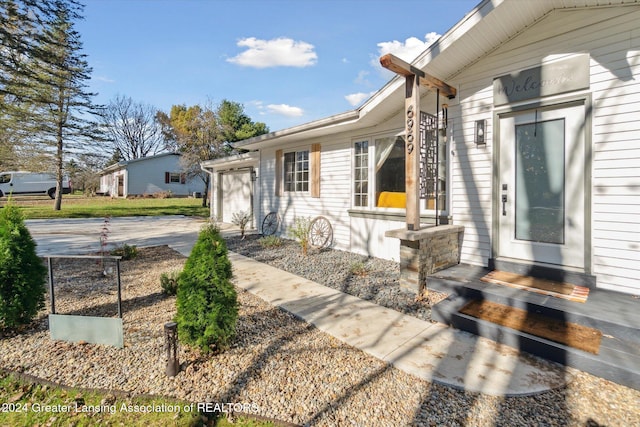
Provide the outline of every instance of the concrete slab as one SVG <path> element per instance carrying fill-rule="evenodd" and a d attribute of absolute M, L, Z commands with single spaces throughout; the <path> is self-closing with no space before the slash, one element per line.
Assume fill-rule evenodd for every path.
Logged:
<path fill-rule="evenodd" d="M 450 328 L 442 324 L 433 324 L 431 328 L 391 352 L 385 359 L 400 369 L 424 379 L 437 382 L 463 390 L 480 392 L 491 395 L 504 396 L 535 394 L 563 386 L 572 376 L 560 365 L 530 356 L 523 356 L 515 349 L 465 332 Z"/>
<path fill-rule="evenodd" d="M 202 219 L 180 216 L 166 216 L 162 217 L 137 217 L 111 218 L 108 225 L 107 244 L 107 250 L 126 244 L 135 245 L 139 247 L 147 247 L 167 244 L 179 251 L 188 254 L 196 240 L 199 231 L 206 221 Z M 90 219 L 62 219 L 28 220 L 25 223 L 37 244 L 37 252 L 40 256 L 53 255 L 75 255 L 101 251 L 100 235 L 105 224 L 104 219 L 98 218 Z"/>

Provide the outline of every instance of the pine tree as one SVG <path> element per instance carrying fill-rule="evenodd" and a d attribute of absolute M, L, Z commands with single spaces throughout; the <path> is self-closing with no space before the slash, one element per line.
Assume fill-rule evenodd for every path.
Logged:
<path fill-rule="evenodd" d="M 29 146 L 47 154 L 53 161 L 44 170 L 55 171 L 58 183 L 54 205 L 55 210 L 61 209 L 64 156 L 71 150 L 85 148 L 86 144 L 100 140 L 99 127 L 87 117 L 99 115 L 100 109 L 91 102 L 93 94 L 86 90 L 91 71 L 85 55 L 81 54 L 82 45 L 79 34 L 74 29 L 74 21 L 81 18 L 82 5 L 73 0 L 1 0 L 0 8 L 2 47 L 8 53 L 0 63 L 0 94 L 3 98 L 0 119 L 4 127 L 20 137 L 20 141 L 14 142 L 15 147 Z"/>
<path fill-rule="evenodd" d="M 37 74 L 35 64 L 44 59 L 39 46 L 45 42 L 43 35 L 44 25 L 52 16 L 52 5 L 50 0 L 0 0 L 0 130 L 0 141 L 3 153 L 12 155 L 3 159 L 3 163 L 11 165 L 11 169 L 25 169 L 24 160 L 39 157 L 44 150 L 36 142 L 37 136 L 33 134 L 33 126 L 27 126 L 34 118 L 33 100 L 30 96 L 30 87 L 37 83 L 44 83 Z M 37 164 L 36 168 L 40 170 L 48 169 L 46 165 Z"/>
<path fill-rule="evenodd" d="M 39 74 L 43 80 L 47 80 L 49 84 L 36 86 L 37 92 L 35 107 L 41 118 L 40 134 L 48 144 L 54 147 L 55 168 L 57 180 L 57 188 L 54 206 L 55 211 L 61 209 L 64 156 L 66 151 L 93 140 L 99 139 L 98 128 L 94 122 L 85 118 L 86 113 L 99 115 L 99 109 L 90 101 L 95 94 L 86 91 L 87 82 L 90 78 L 91 69 L 86 60 L 86 55 L 81 54 L 82 45 L 79 34 L 74 29 L 73 20 L 80 18 L 78 7 L 61 0 L 54 2 L 55 7 L 54 12 L 55 16 L 51 23 L 45 30 L 45 39 L 52 41 L 43 45 L 42 50 L 46 62 L 41 62 Z"/>

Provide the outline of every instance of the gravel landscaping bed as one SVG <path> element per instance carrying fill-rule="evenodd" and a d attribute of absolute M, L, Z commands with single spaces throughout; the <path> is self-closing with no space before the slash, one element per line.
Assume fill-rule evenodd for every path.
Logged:
<path fill-rule="evenodd" d="M 260 244 L 260 235 L 252 234 L 242 239 L 238 236 L 225 237 L 228 249 L 235 252 L 332 288 L 423 320 L 431 320 L 431 306 L 448 296 L 432 290 L 417 301 L 415 292 L 400 287 L 399 282 L 400 270 L 397 262 L 360 255 L 346 251 L 327 249 L 320 250 L 310 249 L 307 255 L 303 255 L 299 243 L 289 239 L 281 239 L 281 245 L 277 247 L 265 248 Z"/>
<path fill-rule="evenodd" d="M 640 425 L 640 392 L 579 372 L 567 387 L 534 396 L 502 398 L 464 392 L 418 379 L 343 343 L 246 292 L 239 291 L 240 310 L 235 343 L 225 353 L 203 356 L 180 345 L 179 354 L 183 370 L 174 378 L 165 377 L 163 325 L 175 315 L 175 298 L 160 294 L 160 273 L 182 268 L 185 258 L 167 247 L 141 249 L 138 259 L 122 262 L 122 271 L 125 348 L 119 349 L 93 344 L 54 342 L 49 338 L 46 307 L 33 325 L 19 334 L 0 338 L 0 367 L 71 386 L 110 389 L 136 394 L 155 394 L 196 402 L 234 403 L 244 405 L 250 413 L 299 424 L 330 426 L 401 426 L 405 425 L 436 426 L 566 426 L 621 426 Z M 112 316 L 116 288 L 100 278 L 101 266 L 82 261 L 62 260 L 56 262 L 58 312 Z M 325 275 L 344 280 L 330 264 L 324 264 Z M 291 264 L 295 255 L 291 249 Z"/>

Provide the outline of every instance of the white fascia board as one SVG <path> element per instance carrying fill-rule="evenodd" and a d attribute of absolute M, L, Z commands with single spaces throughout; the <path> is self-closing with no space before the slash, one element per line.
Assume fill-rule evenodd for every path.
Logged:
<path fill-rule="evenodd" d="M 234 143 L 233 146 L 236 148 L 253 150 L 294 139 L 298 139 L 302 137 L 308 137 L 309 133 L 315 136 L 320 136 L 324 134 L 333 133 L 330 129 L 336 126 L 343 125 L 357 121 L 360 115 L 360 110 L 353 110 L 324 118 L 297 126 L 276 131 L 265 134 Z"/>
<path fill-rule="evenodd" d="M 225 170 L 244 167 L 257 166 L 259 161 L 259 152 L 249 152 L 211 160 L 201 162 L 201 168 L 209 173 L 221 170 Z"/>

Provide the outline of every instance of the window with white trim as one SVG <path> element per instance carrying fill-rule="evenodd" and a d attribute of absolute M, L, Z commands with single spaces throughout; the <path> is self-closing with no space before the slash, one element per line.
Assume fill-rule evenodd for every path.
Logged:
<path fill-rule="evenodd" d="M 368 207 L 368 186 L 369 156 L 369 142 L 365 140 L 366 141 L 359 141 L 354 143 L 354 206 L 361 207 Z"/>
<path fill-rule="evenodd" d="M 168 184 L 172 183 L 179 184 L 185 184 L 186 182 L 186 177 L 184 173 L 174 172 L 165 172 L 165 183 Z"/>
<path fill-rule="evenodd" d="M 403 208 L 407 205 L 404 201 L 405 193 L 405 145 L 403 136 L 388 136 L 375 139 L 375 198 L 374 202 L 376 207 L 388 207 Z"/>
<path fill-rule="evenodd" d="M 308 149 L 303 151 L 284 153 L 284 191 L 291 192 L 300 192 L 309 190 L 309 153 Z"/>
<path fill-rule="evenodd" d="M 353 146 L 353 207 L 375 209 L 379 208 L 406 209 L 405 143 L 404 136 L 397 135 L 386 135 L 354 141 Z M 446 211 L 446 178 L 447 174 L 446 143 L 442 142 L 439 147 L 440 152 L 439 161 L 439 210 Z M 434 197 L 430 198 L 421 202 L 424 210 L 434 210 Z"/>

